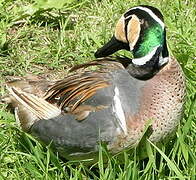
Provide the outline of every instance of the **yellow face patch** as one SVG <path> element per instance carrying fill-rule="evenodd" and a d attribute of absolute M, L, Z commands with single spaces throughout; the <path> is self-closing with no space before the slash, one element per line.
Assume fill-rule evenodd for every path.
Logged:
<path fill-rule="evenodd" d="M 130 49 L 130 50 L 134 50 L 133 49 L 139 38 L 141 28 L 140 25 L 141 25 L 140 22 L 139 18 L 135 15 L 131 15 L 131 17 L 128 23 L 127 27 L 125 27 L 125 19 L 123 15 L 119 20 L 116 25 L 115 32 L 115 37 L 120 41 L 125 43 L 129 43 Z M 127 32 L 124 31 L 126 31 L 125 28 L 127 28 Z"/>
<path fill-rule="evenodd" d="M 127 30 L 127 38 L 129 42 L 130 50 L 133 50 L 134 47 L 137 42 L 137 41 L 139 38 L 141 28 L 139 19 L 136 15 L 132 15 L 132 17 L 128 23 Z"/>
<path fill-rule="evenodd" d="M 116 25 L 115 31 L 115 35 L 116 39 L 122 42 L 128 43 L 126 39 L 125 33 L 125 29 L 124 26 L 125 28 L 124 16 L 122 16 L 119 20 Z"/>

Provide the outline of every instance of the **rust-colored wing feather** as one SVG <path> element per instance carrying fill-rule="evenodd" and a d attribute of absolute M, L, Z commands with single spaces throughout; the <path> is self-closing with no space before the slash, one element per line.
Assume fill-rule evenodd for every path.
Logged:
<path fill-rule="evenodd" d="M 124 68 L 120 63 L 107 60 L 102 61 L 98 60 L 100 61 L 94 61 L 81 65 L 77 66 L 71 70 L 77 71 L 83 69 L 83 72 L 72 74 L 68 76 L 64 79 L 55 83 L 47 92 L 44 98 L 50 102 L 56 103 L 62 110 L 72 112 L 81 104 L 91 97 L 96 93 L 96 91 L 102 88 L 108 87 L 110 84 L 110 80 L 111 80 L 107 72 L 111 72 L 111 69 L 115 70 L 116 69 L 124 69 Z M 88 70 L 84 70 L 85 69 L 93 66 L 98 66 L 98 69 L 97 69 L 93 71 Z"/>

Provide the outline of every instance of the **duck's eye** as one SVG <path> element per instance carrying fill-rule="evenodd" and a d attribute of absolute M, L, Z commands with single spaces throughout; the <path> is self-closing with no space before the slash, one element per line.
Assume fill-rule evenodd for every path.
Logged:
<path fill-rule="evenodd" d="M 144 19 L 139 19 L 140 24 L 144 24 Z"/>

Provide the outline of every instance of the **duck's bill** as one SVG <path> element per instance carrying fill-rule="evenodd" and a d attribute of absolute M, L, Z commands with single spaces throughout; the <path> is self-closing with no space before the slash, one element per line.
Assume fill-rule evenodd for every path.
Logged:
<path fill-rule="evenodd" d="M 97 58 L 104 57 L 108 56 L 114 53 L 119 50 L 123 49 L 130 50 L 129 45 L 130 44 L 126 43 L 120 41 L 115 38 L 115 36 L 113 36 L 109 42 L 105 44 L 102 48 L 98 49 L 95 53 L 95 57 Z"/>

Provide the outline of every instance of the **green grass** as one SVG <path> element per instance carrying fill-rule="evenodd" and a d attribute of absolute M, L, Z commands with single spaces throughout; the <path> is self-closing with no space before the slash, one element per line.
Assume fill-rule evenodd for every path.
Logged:
<path fill-rule="evenodd" d="M 169 47 L 173 55 L 178 59 L 182 66 L 186 76 L 187 82 L 187 97 L 184 116 L 177 131 L 175 140 L 160 149 L 150 143 L 147 143 L 149 158 L 140 162 L 136 153 L 137 149 L 131 155 L 124 153 L 124 162 L 120 165 L 119 160 L 115 157 L 110 156 L 107 165 L 103 166 L 102 154 L 106 153 L 104 149 L 100 148 L 99 162 L 97 166 L 85 167 L 82 163 L 76 166 L 58 157 L 58 154 L 51 151 L 49 147 L 44 147 L 32 137 L 22 132 L 15 122 L 14 117 L 5 109 L 5 105 L 0 105 L 0 179 L 91 179 L 100 179 L 104 180 L 111 179 L 140 179 L 144 180 L 163 179 L 196 179 L 196 108 L 195 104 L 196 94 L 196 34 L 195 30 L 196 14 L 196 5 L 194 0 L 162 0 L 126 1 L 115 0 L 111 1 L 107 0 L 88 0 L 78 1 L 74 0 L 60 1 L 65 3 L 59 3 L 49 0 L 48 2 L 41 0 L 30 1 L 20 0 L 0 0 L 0 82 L 2 83 L 5 76 L 16 75 L 24 75 L 29 72 L 36 74 L 40 74 L 44 71 L 55 70 L 64 71 L 75 64 L 86 62 L 94 59 L 93 53 L 105 42 L 110 38 L 113 33 L 115 23 L 123 12 L 129 8 L 141 4 L 146 4 L 155 6 L 163 12 L 167 29 L 167 36 Z M 1 86 L 1 94 L 4 94 L 5 89 Z"/>

